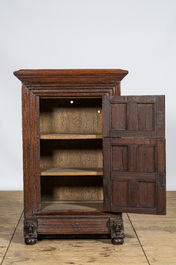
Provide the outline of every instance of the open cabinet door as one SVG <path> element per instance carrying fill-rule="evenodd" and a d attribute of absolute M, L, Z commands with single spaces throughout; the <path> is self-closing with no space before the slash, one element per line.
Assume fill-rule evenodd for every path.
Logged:
<path fill-rule="evenodd" d="M 135 213 L 162 214 L 166 214 L 166 195 L 165 172 L 165 119 L 164 115 L 165 109 L 164 96 L 129 96 L 111 97 L 103 96 L 103 145 L 104 167 L 104 178 L 103 182 L 104 192 L 104 210 L 112 212 L 126 212 Z"/>

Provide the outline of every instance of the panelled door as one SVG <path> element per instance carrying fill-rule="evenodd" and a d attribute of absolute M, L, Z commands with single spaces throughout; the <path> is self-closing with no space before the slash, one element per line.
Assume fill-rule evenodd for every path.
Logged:
<path fill-rule="evenodd" d="M 103 96 L 103 145 L 104 167 L 104 178 L 103 182 L 104 192 L 104 210 L 112 212 L 124 212 L 160 214 L 165 214 L 166 210 L 166 195 L 165 172 L 165 100 L 164 96 L 125 96 L 113 97 Z"/>

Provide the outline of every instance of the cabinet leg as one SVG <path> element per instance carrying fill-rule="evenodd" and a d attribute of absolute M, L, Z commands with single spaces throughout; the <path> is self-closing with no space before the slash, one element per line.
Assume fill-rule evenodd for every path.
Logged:
<path fill-rule="evenodd" d="M 37 232 L 38 224 L 36 219 L 25 219 L 24 222 L 24 238 L 25 244 L 30 245 L 34 245 L 37 241 Z"/>
<path fill-rule="evenodd" d="M 110 222 L 111 236 L 111 240 L 112 244 L 119 245 L 119 244 L 123 244 L 125 235 L 124 232 L 123 220 L 121 216 L 120 217 L 112 218 L 110 218 Z"/>

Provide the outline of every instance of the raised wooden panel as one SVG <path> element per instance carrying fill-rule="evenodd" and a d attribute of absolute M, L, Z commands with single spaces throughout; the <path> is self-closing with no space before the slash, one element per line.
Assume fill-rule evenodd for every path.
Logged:
<path fill-rule="evenodd" d="M 141 213 L 164 214 L 166 209 L 165 200 L 166 190 L 165 179 L 165 97 L 163 96 L 133 96 L 111 97 L 104 96 L 102 105 L 103 117 L 103 130 L 104 144 L 106 151 L 104 148 L 104 161 L 108 161 L 104 165 L 104 189 L 105 199 L 104 208 L 106 211 L 129 212 Z M 120 196 L 124 196 L 125 200 L 120 201 Z M 123 188 L 124 194 L 121 194 Z M 128 193 L 128 200 L 126 195 Z"/>
<path fill-rule="evenodd" d="M 165 163 L 165 148 L 164 150 L 165 140 L 157 139 L 149 139 L 141 138 L 137 139 L 133 138 L 104 138 L 103 146 L 106 146 L 106 152 L 104 152 L 104 161 L 108 161 L 104 165 L 104 192 L 105 200 L 109 202 L 109 209 L 107 204 L 104 205 L 106 211 L 123 212 L 132 212 L 158 214 L 165 214 L 165 194 L 166 190 L 165 181 L 165 168 L 160 166 Z M 159 193 L 160 200 L 157 199 Z"/>
<path fill-rule="evenodd" d="M 131 171 L 136 172 L 134 171 L 147 172 L 155 172 L 155 168 L 157 167 L 156 163 L 157 163 L 155 155 L 155 146 L 151 146 L 151 145 L 148 146 L 140 144 L 142 145 L 136 146 L 131 145 L 127 146 L 117 145 L 112 147 L 112 170 L 122 171 L 126 171 L 130 172 Z"/>
<path fill-rule="evenodd" d="M 165 110 L 165 96 L 129 96 L 111 97 L 103 96 L 103 137 L 127 137 L 164 138 L 165 136 L 165 120 L 164 116 Z"/>
<path fill-rule="evenodd" d="M 112 190 L 112 203 L 116 205 L 123 206 L 128 206 L 128 202 L 129 188 L 129 181 L 127 180 L 125 181 L 113 181 Z"/>
<path fill-rule="evenodd" d="M 133 144 L 132 139 L 119 138 L 117 141 L 113 140 L 115 144 L 113 145 L 112 146 L 112 170 L 115 171 L 136 172 L 153 172 L 157 171 L 157 165 L 158 165 L 156 149 L 157 143 L 157 141 L 149 141 L 147 140 L 137 144 Z M 129 143 L 125 146 L 124 143 Z M 136 142 L 136 139 L 133 140 Z"/>
<path fill-rule="evenodd" d="M 138 156 L 136 157 L 138 162 L 138 170 L 141 172 L 154 172 L 155 170 L 156 165 L 155 154 L 155 147 L 153 146 L 146 146 L 142 145 L 138 147 Z"/>
<path fill-rule="evenodd" d="M 155 183 L 149 182 L 144 182 L 140 181 L 138 185 L 139 185 L 138 206 L 139 207 L 144 207 L 155 208 L 156 206 L 156 199 L 155 201 L 156 193 L 156 187 Z"/>
<path fill-rule="evenodd" d="M 113 146 L 112 151 L 112 169 L 114 170 L 123 171 L 127 171 L 128 152 L 128 147 L 126 146 Z"/>
<path fill-rule="evenodd" d="M 147 208 L 151 208 L 155 209 L 156 207 L 156 199 L 155 201 L 156 193 L 156 186 L 154 182 L 147 182 L 132 180 L 114 180 L 112 184 L 112 205 L 118 206 L 121 207 L 130 207 Z"/>
<path fill-rule="evenodd" d="M 150 131 L 154 130 L 155 119 L 154 110 L 154 104 L 137 104 L 138 112 L 138 130 L 141 131 L 149 130 Z"/>
<path fill-rule="evenodd" d="M 127 118 L 127 104 L 115 104 L 113 105 L 112 106 L 111 112 L 112 114 L 112 129 L 119 130 L 126 130 Z"/>

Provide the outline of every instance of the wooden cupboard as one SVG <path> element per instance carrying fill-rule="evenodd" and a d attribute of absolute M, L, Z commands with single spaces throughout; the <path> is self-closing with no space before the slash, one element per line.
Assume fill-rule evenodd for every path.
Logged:
<path fill-rule="evenodd" d="M 26 244 L 35 244 L 40 236 L 68 235 L 89 235 L 110 236 L 113 244 L 123 244 L 124 234 L 122 212 L 154 214 L 165 214 L 166 208 L 165 161 L 165 109 L 164 96 L 121 96 L 120 82 L 129 72 L 122 70 L 20 70 L 13 73 L 22 83 L 22 112 L 23 134 L 23 161 L 24 183 L 24 236 Z"/>

